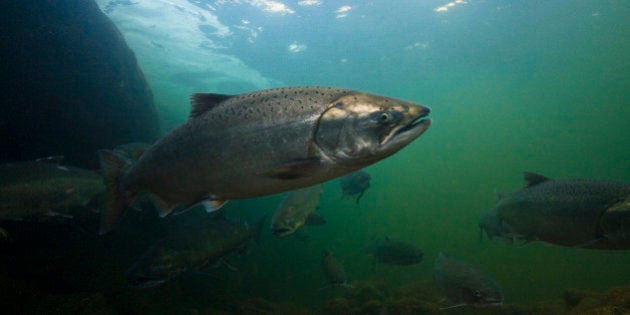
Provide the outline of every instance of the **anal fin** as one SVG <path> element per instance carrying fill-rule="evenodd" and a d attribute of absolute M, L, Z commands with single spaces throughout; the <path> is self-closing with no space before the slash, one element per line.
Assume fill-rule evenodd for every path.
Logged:
<path fill-rule="evenodd" d="M 150 194 L 150 198 L 157 209 L 158 213 L 161 218 L 165 217 L 169 214 L 176 208 L 177 204 L 165 200 L 153 194 Z"/>
<path fill-rule="evenodd" d="M 219 210 L 222 206 L 226 204 L 228 200 L 206 200 L 201 202 L 201 203 L 204 208 L 206 212 L 210 213 Z"/>

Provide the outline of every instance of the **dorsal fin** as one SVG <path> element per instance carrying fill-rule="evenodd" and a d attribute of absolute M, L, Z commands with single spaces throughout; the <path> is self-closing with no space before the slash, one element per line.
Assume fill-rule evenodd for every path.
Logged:
<path fill-rule="evenodd" d="M 194 118 L 199 116 L 205 112 L 213 108 L 224 101 L 232 97 L 232 95 L 217 94 L 209 93 L 196 93 L 191 95 L 190 99 L 192 107 L 190 112 L 189 119 Z"/>
<path fill-rule="evenodd" d="M 546 181 L 550 179 L 542 175 L 531 172 L 524 172 L 524 175 L 525 187 L 530 187 Z"/>

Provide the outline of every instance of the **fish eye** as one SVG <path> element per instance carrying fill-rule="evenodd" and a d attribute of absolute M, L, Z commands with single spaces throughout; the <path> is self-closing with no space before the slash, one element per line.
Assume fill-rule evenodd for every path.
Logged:
<path fill-rule="evenodd" d="M 385 111 L 381 113 L 379 117 L 379 121 L 382 123 L 388 123 L 392 121 L 392 117 L 393 118 L 391 113 Z"/>

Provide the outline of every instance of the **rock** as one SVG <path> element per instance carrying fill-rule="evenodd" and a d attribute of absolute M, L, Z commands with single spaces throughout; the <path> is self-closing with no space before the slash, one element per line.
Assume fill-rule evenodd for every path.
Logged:
<path fill-rule="evenodd" d="M 368 301 L 382 301 L 387 298 L 387 289 L 384 287 L 373 283 L 365 282 L 356 282 L 352 285 L 355 287 L 346 290 L 344 295 L 347 299 L 352 301 L 357 304 L 361 305 Z"/>
<path fill-rule="evenodd" d="M 384 307 L 386 307 L 381 301 L 375 300 L 368 300 L 361 304 L 360 314 L 371 314 L 378 315 L 383 311 Z"/>
<path fill-rule="evenodd" d="M 352 304 L 351 302 L 344 298 L 335 298 L 325 302 L 323 306 L 323 313 L 326 314 L 336 315 L 337 314 L 341 315 L 356 314 L 358 311 Z"/>
<path fill-rule="evenodd" d="M 630 315 L 630 286 L 621 286 L 612 288 L 605 294 L 578 290 L 576 289 L 567 289 L 565 293 L 564 298 L 568 308 L 568 314 L 574 315 L 597 315 L 601 314 L 612 315 L 619 314 Z"/>
<path fill-rule="evenodd" d="M 614 287 L 609 290 L 605 299 L 604 302 L 609 305 L 620 306 L 625 308 L 630 309 L 630 286 L 617 286 L 619 287 Z"/>
<path fill-rule="evenodd" d="M 591 298 L 595 297 L 599 298 L 602 296 L 598 294 L 593 292 L 572 288 L 568 288 L 570 289 L 565 290 L 563 297 L 565 301 L 569 307 L 574 307 L 582 302 L 583 299 L 587 298 Z"/>
<path fill-rule="evenodd" d="M 572 314 L 579 315 L 628 315 L 630 314 L 630 310 L 617 306 L 612 306 L 608 305 L 606 306 L 602 306 L 581 311 L 577 312 L 573 311 L 569 314 L 574 315 Z"/>
<path fill-rule="evenodd" d="M 398 298 L 391 301 L 388 306 L 388 314 L 426 314 L 428 315 L 433 314 L 444 314 L 444 310 L 443 312 L 438 305 L 430 302 L 424 301 L 409 297 L 403 297 Z"/>
<path fill-rule="evenodd" d="M 2 61 L 0 99 L 0 163 L 12 161 L 27 160 L 53 155 L 64 155 L 66 164 L 95 169 L 98 165 L 96 150 L 134 141 L 153 142 L 157 137 L 158 125 L 151 92 L 132 52 L 115 26 L 100 10 L 92 0 L 24 0 L 5 3 L 2 13 L 0 40 L 0 57 Z"/>

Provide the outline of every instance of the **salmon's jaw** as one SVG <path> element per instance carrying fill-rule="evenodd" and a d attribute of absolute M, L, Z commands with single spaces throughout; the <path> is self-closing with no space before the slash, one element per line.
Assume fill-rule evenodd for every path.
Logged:
<path fill-rule="evenodd" d="M 272 234 L 277 237 L 283 237 L 288 235 L 292 233 L 292 230 L 288 228 L 277 228 L 272 231 Z"/>
<path fill-rule="evenodd" d="M 431 119 L 427 117 L 430 113 L 430 109 L 425 107 L 426 110 L 422 111 L 414 118 L 412 117 L 411 121 L 408 124 L 404 125 L 397 126 L 391 130 L 389 134 L 381 140 L 381 145 L 386 145 L 392 141 L 399 141 L 407 143 L 423 134 L 429 128 L 431 124 Z"/>

